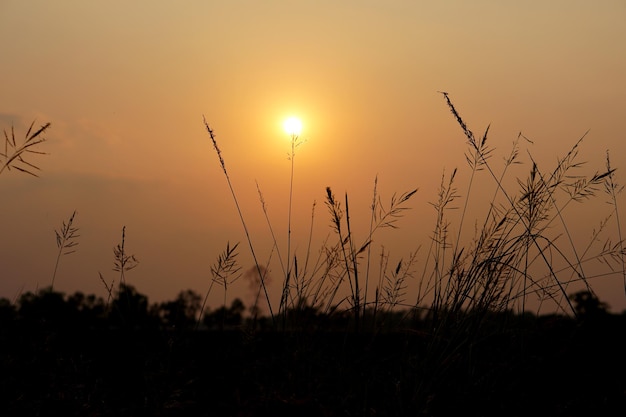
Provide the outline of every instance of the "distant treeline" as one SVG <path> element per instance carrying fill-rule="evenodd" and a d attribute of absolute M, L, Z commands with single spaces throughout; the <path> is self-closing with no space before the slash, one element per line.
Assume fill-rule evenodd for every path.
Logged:
<path fill-rule="evenodd" d="M 241 328 L 288 330 L 350 330 L 351 312 L 337 309 L 335 313 L 323 313 L 303 301 L 276 318 L 273 322 L 254 307 L 247 308 L 241 299 L 236 298 L 229 304 L 213 309 L 203 304 L 203 297 L 192 290 L 181 291 L 174 300 L 150 304 L 147 296 L 137 291 L 135 287 L 122 284 L 116 292 L 107 299 L 92 294 L 87 295 L 79 291 L 69 295 L 47 288 L 34 292 L 26 292 L 13 302 L 5 298 L 0 298 L 0 322 L 4 327 L 17 325 L 67 328 L 76 326 L 94 328 L 100 327 L 162 329 L 173 331 L 192 330 L 220 330 Z M 436 315 L 426 309 L 413 308 L 404 310 L 383 310 L 367 309 L 363 319 L 363 330 L 368 331 L 415 329 L 434 326 L 445 317 L 447 322 L 455 320 L 439 310 Z M 582 291 L 570 296 L 579 322 L 597 322 L 619 316 L 608 312 L 608 306 L 590 292 Z M 517 314 L 508 311 L 491 313 L 487 316 L 497 321 L 516 316 L 517 322 L 535 319 L 557 319 L 570 322 L 573 318 L 554 314 L 538 317 L 530 313 Z"/>

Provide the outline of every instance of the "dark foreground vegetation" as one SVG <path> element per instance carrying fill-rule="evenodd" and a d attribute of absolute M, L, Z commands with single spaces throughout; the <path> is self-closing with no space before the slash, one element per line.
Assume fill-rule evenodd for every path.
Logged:
<path fill-rule="evenodd" d="M 622 191 L 607 151 L 605 166 L 586 175 L 578 158 L 583 135 L 551 169 L 543 168 L 528 150 L 529 168 L 525 177 L 508 178 L 521 159 L 522 145 L 534 143 L 520 132 L 503 164 L 494 162 L 487 127 L 480 138 L 470 130 L 445 91 L 443 97 L 466 140 L 467 180 L 464 193 L 457 188 L 457 169 L 443 176 L 434 202 L 435 220 L 423 258 L 412 252 L 396 260 L 383 245 L 379 256 L 370 250 L 381 229 L 396 227 L 418 189 L 395 194 L 384 204 L 374 179 L 369 232 L 355 232 L 347 192 L 342 198 L 326 187 L 325 203 L 332 231 L 318 251 L 310 246 L 316 216 L 313 202 L 307 252 L 297 257 L 290 237 L 295 151 L 302 141 L 292 132 L 289 160 L 291 167 L 286 242 L 278 242 L 259 184 L 257 189 L 282 278 L 280 302 L 272 304 L 266 284 L 269 261 L 258 257 L 214 132 L 205 119 L 204 124 L 229 189 L 255 265 L 244 273 L 258 290 L 255 304 L 247 307 L 237 298 L 227 307 L 227 290 L 244 272 L 237 258 L 239 243 L 227 245 L 210 269 L 210 284 L 205 295 L 182 291 L 175 300 L 151 305 L 146 297 L 128 285 L 124 274 L 138 266 L 138 259 L 127 250 L 124 225 L 120 243 L 113 248 L 115 279 L 98 274 L 108 296 L 104 299 L 79 293 L 67 296 L 54 291 L 60 259 L 77 251 L 79 232 L 75 210 L 56 232 L 57 255 L 48 290 L 23 294 L 13 302 L 0 299 L 0 415 L 191 416 L 626 416 L 626 313 L 612 315 L 592 290 L 597 278 L 617 280 L 626 292 L 626 241 L 621 233 L 619 197 Z M 12 170 L 36 176 L 39 168 L 24 159 L 38 153 L 49 123 L 34 131 L 32 123 L 21 142 L 13 129 L 5 132 L 4 152 L 0 152 L 0 173 Z M 600 216 L 588 242 L 574 242 L 564 214 L 593 198 L 603 198 L 608 211 Z M 475 219 L 469 215 L 477 182 L 483 190 L 493 190 L 482 215 Z M 223 291 L 224 305 L 212 311 L 206 304 L 212 289 Z M 538 316 L 528 312 L 532 299 L 560 314 Z M 469 242 L 460 237 L 469 226 L 475 232 Z M 406 294 L 409 280 L 419 283 L 415 293 Z"/>
<path fill-rule="evenodd" d="M 507 312 L 484 314 L 477 332 L 472 334 L 472 316 L 422 314 L 418 310 L 363 314 L 360 331 L 355 331 L 352 314 L 328 316 L 306 306 L 289 311 L 272 326 L 269 318 L 252 318 L 240 300 L 213 311 L 207 308 L 200 318 L 201 297 L 190 290 L 183 292 L 173 301 L 150 305 L 147 298 L 129 286 L 122 286 L 111 301 L 79 293 L 69 296 L 47 289 L 22 295 L 16 302 L 0 301 L 0 344 L 1 350 L 0 415 L 78 415 L 101 416 L 174 415 L 239 416 L 397 416 L 412 415 L 575 416 L 624 415 L 626 404 L 625 314 L 608 314 L 605 305 L 587 291 L 574 294 L 571 298 L 579 317 L 519 315 Z"/>

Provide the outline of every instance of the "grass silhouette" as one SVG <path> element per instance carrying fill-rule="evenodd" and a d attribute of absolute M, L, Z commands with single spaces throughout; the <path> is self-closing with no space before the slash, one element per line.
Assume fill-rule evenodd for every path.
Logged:
<path fill-rule="evenodd" d="M 77 213 L 74 211 L 67 222 L 63 222 L 61 227 L 59 230 L 55 230 L 57 247 L 59 250 L 57 254 L 56 260 L 51 282 L 50 289 L 53 290 L 56 276 L 61 257 L 74 253 L 78 244 L 77 238 L 81 236 L 77 234 L 79 229 L 74 226 L 74 220 Z"/>
<path fill-rule="evenodd" d="M 43 155 L 47 153 L 37 150 L 37 147 L 47 140 L 43 136 L 46 131 L 50 128 L 51 124 L 46 123 L 33 132 L 34 120 L 26 133 L 21 144 L 16 140 L 15 133 L 13 126 L 11 128 L 10 134 L 4 129 L 5 144 L 4 152 L 0 152 L 0 174 L 6 170 L 16 169 L 21 172 L 37 177 L 36 172 L 40 170 L 38 166 L 26 160 L 26 156 L 37 155 Z"/>
<path fill-rule="evenodd" d="M 228 243 L 210 268 L 211 277 L 203 297 L 190 290 L 181 292 L 175 301 L 153 305 L 126 280 L 125 273 L 139 265 L 126 246 L 126 227 L 113 251 L 117 285 L 98 274 L 107 292 L 107 300 L 77 293 L 69 297 L 53 290 L 60 259 L 76 249 L 78 234 L 74 212 L 56 233 L 58 251 L 50 288 L 22 295 L 16 303 L 0 300 L 0 365 L 5 371 L 0 379 L 0 414 L 129 415 L 348 415 L 406 416 L 536 414 L 540 404 L 545 414 L 563 416 L 626 410 L 624 342 L 621 335 L 626 315 L 612 315 L 594 292 L 594 280 L 589 263 L 601 263 L 626 286 L 626 263 L 617 202 L 622 189 L 607 152 L 604 168 L 590 175 L 580 175 L 580 139 L 547 171 L 528 153 L 529 169 L 524 177 L 509 179 L 513 166 L 522 164 L 521 145 L 532 142 L 520 133 L 500 168 L 494 164 L 488 129 L 477 139 L 446 92 L 441 95 L 465 138 L 469 177 L 463 193 L 457 187 L 461 170 L 444 171 L 432 206 L 435 218 L 423 256 L 418 249 L 395 262 L 383 244 L 376 263 L 371 244 L 382 230 L 399 228 L 419 190 L 411 189 L 383 200 L 375 177 L 366 231 L 355 230 L 354 209 L 347 193 L 338 197 L 328 185 L 324 190 L 324 203 L 332 232 L 314 249 L 312 241 L 317 205 L 313 201 L 305 253 L 299 258 L 292 249 L 292 203 L 297 185 L 294 177 L 297 136 L 292 136 L 286 243 L 278 240 L 259 184 L 256 188 L 271 238 L 270 256 L 260 260 L 213 129 L 202 120 L 226 180 L 255 266 L 243 274 L 239 259 L 240 243 Z M 576 242 L 565 219 L 571 206 L 603 196 L 612 208 L 586 243 Z M 35 168 L 23 158 L 34 151 L 48 125 L 31 134 L 32 124 L 22 145 L 5 132 L 4 166 L 33 175 Z M 258 277 L 255 300 L 249 318 L 240 299 L 226 305 L 231 285 L 244 274 Z M 283 275 L 277 306 L 272 304 L 267 287 L 269 265 L 275 253 Z M 480 180 L 482 196 L 490 185 L 494 190 L 477 219 L 472 218 Z M 532 300 L 552 304 L 555 313 L 540 316 L 528 310 Z M 214 311 L 206 304 L 215 287 L 224 292 L 222 306 Z M 267 304 L 269 317 L 262 317 L 258 300 Z M 474 229 L 473 238 L 465 238 L 471 225 Z M 414 291 L 408 282 L 418 281 Z"/>
<path fill-rule="evenodd" d="M 374 183 L 369 234 L 362 242 L 357 242 L 352 226 L 348 193 L 340 200 L 327 186 L 325 202 L 336 241 L 325 240 L 313 268 L 298 272 L 297 259 L 289 260 L 291 229 L 289 225 L 287 240 L 288 257 L 283 268 L 285 276 L 278 310 L 283 316 L 282 330 L 305 332 L 311 309 L 323 316 L 347 318 L 345 332 L 388 331 L 390 322 L 394 322 L 395 330 L 410 329 L 416 317 L 421 318 L 420 334 L 424 337 L 424 346 L 412 367 L 413 375 L 407 376 L 414 384 L 410 399 L 413 404 L 427 404 L 432 393 L 438 391 L 463 368 L 472 369 L 478 365 L 471 353 L 481 349 L 486 341 L 508 333 L 528 313 L 529 297 L 538 298 L 540 307 L 549 301 L 560 314 L 578 316 L 581 310 L 569 294 L 571 285 L 582 286 L 586 294 L 594 295 L 592 280 L 596 277 L 586 272 L 586 264 L 600 260 L 621 273 L 626 291 L 626 265 L 616 199 L 622 188 L 615 181 L 615 169 L 611 167 L 608 155 L 605 168 L 588 176 L 578 173 L 584 164 L 579 157 L 579 149 L 586 133 L 559 159 L 553 169 L 544 171 L 529 151 L 530 168 L 525 178 L 516 178 L 514 188 L 507 179 L 512 166 L 521 164 L 520 143 L 533 143 L 520 132 L 499 173 L 491 161 L 496 150 L 489 145 L 489 125 L 478 139 L 469 128 L 447 93 L 441 93 L 446 104 L 463 133 L 467 144 L 466 159 L 471 174 L 463 198 L 456 186 L 458 170 L 442 175 L 437 199 L 431 204 L 437 214 L 413 305 L 406 302 L 407 280 L 415 275 L 418 263 L 417 253 L 412 253 L 393 267 L 388 266 L 389 253 L 383 250 L 373 300 L 368 298 L 372 239 L 378 228 L 397 227 L 396 222 L 408 208 L 406 204 L 416 193 L 417 189 L 393 196 L 386 210 L 380 202 L 376 178 Z M 614 209 L 582 250 L 572 236 L 564 216 L 573 202 L 582 203 L 599 196 L 603 189 Z M 482 188 L 488 179 L 495 189 L 483 217 L 477 221 L 473 239 L 467 243 L 462 240 L 476 181 L 481 176 Z M 598 250 L 595 246 L 613 216 L 619 234 L 617 244 L 608 237 Z M 265 202 L 259 189 L 262 207 L 277 251 L 279 247 L 265 208 Z M 227 179 L 223 157 L 205 120 L 206 126 Z M 293 152 L 289 203 L 291 208 L 293 186 Z M 389 319 L 399 308 L 403 312 L 398 320 Z M 302 339 L 311 344 L 317 336 L 308 334 Z M 387 313 L 384 320 L 376 320 L 381 311 Z M 460 212 L 460 216 L 454 221 L 449 214 Z M 306 260 L 313 254 L 309 245 Z M 364 342 L 355 351 L 369 346 Z M 458 229 L 452 234 L 452 225 Z"/>
<path fill-rule="evenodd" d="M 374 289 L 374 301 L 368 299 L 372 239 L 378 228 L 395 227 L 417 189 L 392 197 L 389 207 L 385 209 L 380 201 L 376 177 L 374 184 L 369 235 L 358 244 L 352 229 L 348 193 L 340 201 L 327 186 L 325 202 L 337 240 L 335 244 L 324 242 L 314 267 L 307 268 L 313 253 L 309 245 L 304 270 L 297 270 L 298 258 L 290 259 L 291 237 L 291 218 L 290 214 L 287 238 L 287 259 L 283 260 L 261 191 L 259 197 L 284 274 L 280 303 L 277 311 L 285 317 L 287 309 L 312 307 L 327 314 L 348 311 L 352 313 L 355 329 L 361 329 L 360 319 L 370 309 L 405 307 L 426 311 L 433 321 L 434 330 L 448 321 L 445 317 L 471 312 L 479 317 L 494 311 L 526 310 L 530 294 L 551 302 L 562 312 L 576 314 L 568 296 L 568 289 L 571 283 L 583 284 L 586 290 L 593 292 L 590 277 L 585 272 L 585 264 L 600 258 L 618 266 L 626 284 L 626 270 L 616 198 L 622 188 L 614 182 L 615 170 L 610 167 L 608 156 L 605 170 L 585 177 L 576 171 L 585 164 L 579 160 L 579 147 L 585 136 L 579 139 L 551 171 L 544 172 L 529 152 L 531 168 L 526 179 L 516 179 L 518 189 L 507 188 L 505 181 L 510 167 L 520 164 L 520 141 L 533 143 L 522 134 L 518 135 L 500 173 L 492 166 L 491 158 L 495 150 L 488 144 L 489 125 L 480 138 L 476 138 L 446 93 L 441 93 L 447 106 L 464 134 L 468 148 L 466 154 L 470 175 L 455 236 L 450 236 L 451 221 L 448 212 L 458 209 L 461 196 L 456 187 L 457 168 L 447 177 L 443 174 L 437 199 L 432 205 L 437 215 L 414 304 L 405 304 L 405 284 L 417 263 L 417 254 L 410 254 L 406 263 L 400 261 L 390 273 L 384 272 L 389 265 L 381 264 L 380 278 Z M 599 253 L 591 254 L 591 244 L 599 238 L 597 234 L 581 254 L 574 242 L 563 215 L 572 202 L 583 202 L 592 198 L 603 188 L 611 199 L 620 236 L 618 244 L 607 241 Z M 476 178 L 484 172 L 494 185 L 494 193 L 487 205 L 482 224 L 469 244 L 461 241 Z M 227 180 L 259 274 L 268 269 L 260 264 L 253 249 L 250 236 L 213 132 L 205 118 L 204 122 Z M 291 146 L 291 170 L 289 196 L 289 213 L 293 196 L 294 156 L 298 138 L 293 136 Z M 272 319 L 274 314 L 263 278 L 260 288 L 265 294 Z M 338 294 L 347 293 L 349 297 L 337 299 Z M 558 226 L 560 233 L 553 233 Z"/>

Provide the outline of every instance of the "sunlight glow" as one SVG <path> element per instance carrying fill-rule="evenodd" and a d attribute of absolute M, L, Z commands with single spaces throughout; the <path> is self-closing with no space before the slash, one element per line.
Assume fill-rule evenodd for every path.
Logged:
<path fill-rule="evenodd" d="M 290 118 L 286 119 L 283 125 L 284 129 L 289 135 L 293 135 L 297 136 L 301 133 L 302 127 L 302 123 L 300 119 L 296 117 L 288 117 Z"/>

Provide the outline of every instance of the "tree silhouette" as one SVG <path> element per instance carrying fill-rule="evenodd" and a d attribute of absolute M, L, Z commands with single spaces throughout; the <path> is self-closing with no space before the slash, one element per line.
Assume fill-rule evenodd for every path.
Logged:
<path fill-rule="evenodd" d="M 18 313 L 20 318 L 30 325 L 56 328 L 68 326 L 71 323 L 72 315 L 71 307 L 65 301 L 64 293 L 54 291 L 49 287 L 42 289 L 37 293 L 29 292 L 23 294 L 18 300 L 19 308 Z"/>
<path fill-rule="evenodd" d="M 148 298 L 144 295 L 139 293 L 133 286 L 121 283 L 116 296 L 113 300 L 109 317 L 112 324 L 126 328 L 132 329 L 136 328 L 151 327 L 155 322 L 154 318 L 149 314 L 148 305 Z"/>
<path fill-rule="evenodd" d="M 218 328 L 221 330 L 234 327 L 241 325 L 243 318 L 243 313 L 246 309 L 244 303 L 239 298 L 235 298 L 232 302 L 230 308 L 222 307 L 211 313 L 206 313 L 203 322 L 210 329 Z"/>
<path fill-rule="evenodd" d="M 17 314 L 16 308 L 8 299 L 4 298 L 0 298 L 0 327 L 3 327 L 11 322 L 16 318 Z"/>
<path fill-rule="evenodd" d="M 609 306 L 605 303 L 600 301 L 596 295 L 589 291 L 584 290 L 570 295 L 570 299 L 574 305 L 574 309 L 578 318 L 583 319 L 596 319 L 605 317 L 607 315 Z"/>
<path fill-rule="evenodd" d="M 201 307 L 202 297 L 191 289 L 179 292 L 175 300 L 163 302 L 158 305 L 158 313 L 163 325 L 167 328 L 173 328 L 179 330 L 190 328 L 195 325 Z"/>

